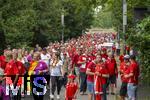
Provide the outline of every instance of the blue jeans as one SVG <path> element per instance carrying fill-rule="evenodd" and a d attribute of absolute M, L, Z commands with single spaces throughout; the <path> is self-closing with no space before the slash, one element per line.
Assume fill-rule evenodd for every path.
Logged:
<path fill-rule="evenodd" d="M 135 85 L 132 83 L 128 83 L 127 88 L 127 95 L 128 93 L 129 100 L 135 100 L 136 98 L 137 85 Z"/>
<path fill-rule="evenodd" d="M 103 91 L 102 100 L 107 100 L 107 93 L 106 95 L 107 88 L 107 84 L 103 84 L 102 89 Z"/>
<path fill-rule="evenodd" d="M 92 82 L 87 81 L 87 88 L 90 94 L 94 94 L 94 83 Z"/>
<path fill-rule="evenodd" d="M 86 92 L 87 87 L 86 74 L 85 72 L 80 72 L 80 92 Z"/>

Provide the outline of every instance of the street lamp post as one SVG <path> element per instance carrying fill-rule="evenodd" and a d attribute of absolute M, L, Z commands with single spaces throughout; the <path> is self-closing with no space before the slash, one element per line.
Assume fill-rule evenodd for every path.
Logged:
<path fill-rule="evenodd" d="M 62 43 L 64 43 L 64 13 L 62 13 L 61 18 L 62 31 Z"/>
<path fill-rule="evenodd" d="M 123 2 L 123 31 L 124 39 L 124 43 L 123 48 L 126 49 L 124 48 L 126 44 L 126 38 L 125 37 L 126 33 L 127 19 L 127 4 L 126 0 L 121 1 Z"/>

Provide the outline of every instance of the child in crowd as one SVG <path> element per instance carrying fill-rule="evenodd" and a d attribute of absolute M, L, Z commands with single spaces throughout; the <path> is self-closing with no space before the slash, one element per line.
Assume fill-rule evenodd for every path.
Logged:
<path fill-rule="evenodd" d="M 77 93 L 78 89 L 78 85 L 77 82 L 74 81 L 76 77 L 75 75 L 71 74 L 68 76 L 68 82 L 66 86 L 66 89 L 65 100 L 76 100 Z"/>

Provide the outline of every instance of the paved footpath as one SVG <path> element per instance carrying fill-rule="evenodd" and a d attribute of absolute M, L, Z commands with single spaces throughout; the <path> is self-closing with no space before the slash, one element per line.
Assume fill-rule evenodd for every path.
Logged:
<path fill-rule="evenodd" d="M 142 86 L 143 87 L 139 86 L 138 91 L 138 100 L 150 100 L 150 88 L 149 88 Z M 118 96 L 121 83 L 120 78 L 118 78 L 117 82 L 118 80 L 117 84 L 118 83 L 117 85 L 116 92 L 117 95 L 113 96 L 114 95 L 107 95 L 107 99 L 110 100 L 119 100 L 119 96 Z M 82 97 L 79 93 L 77 100 L 87 100 L 87 98 L 88 100 L 87 95 L 82 95 Z M 64 97 L 64 93 L 65 89 L 63 88 L 62 87 L 61 94 L 61 99 L 59 100 L 65 100 Z M 49 92 L 47 92 L 44 98 L 44 100 L 50 100 L 49 96 Z M 32 96 L 28 96 L 24 98 L 21 99 L 24 100 L 33 100 Z M 53 99 L 56 100 L 58 99 Z"/>

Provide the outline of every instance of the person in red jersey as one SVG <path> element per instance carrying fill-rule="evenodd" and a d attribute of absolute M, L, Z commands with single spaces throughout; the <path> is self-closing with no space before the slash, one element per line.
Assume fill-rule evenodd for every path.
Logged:
<path fill-rule="evenodd" d="M 71 100 L 76 99 L 77 95 L 78 87 L 78 83 L 74 81 L 76 76 L 71 74 L 68 76 L 68 82 L 66 86 L 66 90 L 65 93 L 66 91 L 65 96 L 66 99 L 64 100 Z"/>
<path fill-rule="evenodd" d="M 107 53 L 107 49 L 106 48 L 102 48 L 102 52 L 101 56 L 104 61 L 106 61 L 108 57 Z"/>
<path fill-rule="evenodd" d="M 6 81 L 7 81 L 11 80 L 9 81 L 13 80 L 11 81 L 14 82 L 9 85 L 14 84 L 14 87 L 19 86 L 22 84 L 22 77 L 19 77 L 19 75 L 23 75 L 25 73 L 25 69 L 22 63 L 23 62 L 17 61 L 17 55 L 18 55 L 16 50 L 15 49 L 12 53 L 12 59 L 7 63 L 4 73 L 5 71 L 5 75 L 9 77 L 6 77 Z M 16 100 L 20 100 L 21 99 L 21 95 L 19 91 L 17 95 L 18 96 L 13 96 L 13 99 Z M 9 78 L 10 76 L 11 78 L 12 79 Z"/>
<path fill-rule="evenodd" d="M 87 56 L 87 51 L 85 51 L 85 53 L 80 56 L 79 55 L 78 64 L 80 64 L 80 94 L 83 95 L 86 91 L 87 84 L 86 79 L 87 75 L 86 77 L 86 70 Z"/>
<path fill-rule="evenodd" d="M 120 65 L 123 61 L 124 63 L 124 55 L 120 55 L 119 57 Z"/>
<path fill-rule="evenodd" d="M 0 69 L 1 67 L 4 71 L 6 66 L 6 65 L 9 60 L 10 60 L 11 52 L 10 50 L 4 50 L 4 55 L 1 55 L 0 58 Z"/>
<path fill-rule="evenodd" d="M 116 61 L 113 54 L 110 53 L 108 58 L 106 62 L 107 67 L 109 72 L 109 76 L 110 75 L 108 80 L 108 84 L 110 84 L 111 90 L 111 94 L 114 95 L 115 93 L 114 94 L 114 90 L 116 83 L 116 76 L 118 72 L 117 71 L 117 66 Z"/>
<path fill-rule="evenodd" d="M 98 58 L 96 56 L 96 59 L 90 62 L 87 66 L 86 75 L 87 73 L 87 88 L 89 92 L 88 100 L 93 100 L 91 99 L 95 98 L 94 91 L 94 79 L 95 71 L 96 63 L 98 62 Z"/>
<path fill-rule="evenodd" d="M 130 56 L 129 55 L 125 55 L 124 57 L 124 61 L 120 64 L 120 73 L 122 84 L 121 83 L 120 94 L 121 100 L 125 100 L 125 98 L 127 94 L 127 86 L 128 80 L 129 79 L 125 78 L 126 71 L 128 70 L 130 64 L 129 60 Z"/>
<path fill-rule="evenodd" d="M 82 57 L 81 56 L 83 55 L 82 50 L 82 48 L 78 48 L 76 55 L 75 53 L 74 59 L 72 63 L 73 63 L 73 66 L 72 71 L 74 71 L 76 76 L 77 76 L 78 83 L 81 81 L 79 80 L 80 78 L 80 68 L 81 64 L 79 63 L 78 63 L 81 59 Z"/>
<path fill-rule="evenodd" d="M 140 70 L 139 72 L 139 66 L 135 59 L 135 57 L 136 56 L 132 55 L 130 57 L 130 65 L 128 69 L 127 74 L 126 73 L 125 78 L 128 78 L 127 92 L 129 100 L 136 100 L 136 95 L 138 83 L 139 74 Z"/>
<path fill-rule="evenodd" d="M 76 52 L 75 52 L 73 57 L 72 60 L 72 69 L 75 70 L 77 66 L 78 71 L 79 70 L 79 66 L 78 63 L 79 57 L 80 57 L 82 53 L 82 49 L 80 48 L 78 48 Z M 77 73 L 79 72 L 75 73 L 75 74 L 79 74 Z"/>
<path fill-rule="evenodd" d="M 4 69 L 0 68 L 0 100 L 10 100 L 10 99 L 9 95 L 6 95 L 5 81 L 4 73 Z"/>
<path fill-rule="evenodd" d="M 97 66 L 96 64 L 95 72 L 96 70 L 95 75 L 95 81 L 94 79 L 95 83 L 95 92 L 96 96 L 95 99 L 98 100 L 102 100 L 100 99 L 104 100 L 107 100 L 106 92 L 106 88 L 107 84 L 106 85 L 107 81 L 106 83 L 108 76 L 109 78 L 108 68 L 107 70 L 106 65 L 102 60 L 102 59 L 100 55 L 97 56 L 99 60 Z"/>

